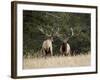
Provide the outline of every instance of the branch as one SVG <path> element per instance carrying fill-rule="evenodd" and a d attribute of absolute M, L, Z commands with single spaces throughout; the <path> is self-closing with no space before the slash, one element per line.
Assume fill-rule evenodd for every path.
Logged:
<path fill-rule="evenodd" d="M 58 15 L 54 15 L 52 14 L 48 13 L 46 14 L 56 18 L 62 18 L 57 16 Z"/>

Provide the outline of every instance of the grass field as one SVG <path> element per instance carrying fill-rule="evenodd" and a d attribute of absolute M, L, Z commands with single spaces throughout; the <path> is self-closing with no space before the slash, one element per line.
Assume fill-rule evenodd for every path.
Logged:
<path fill-rule="evenodd" d="M 91 62 L 91 55 L 89 54 L 85 54 L 87 55 L 83 55 L 71 56 L 55 56 L 44 58 L 24 58 L 23 61 L 23 69 L 27 69 L 42 68 L 57 67 L 75 67 L 79 66 L 77 67 L 82 66 L 89 66 Z"/>

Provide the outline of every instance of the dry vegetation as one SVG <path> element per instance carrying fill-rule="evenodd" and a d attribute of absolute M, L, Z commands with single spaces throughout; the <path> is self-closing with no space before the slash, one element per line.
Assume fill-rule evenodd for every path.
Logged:
<path fill-rule="evenodd" d="M 23 68 L 26 69 L 41 68 L 56 67 L 70 67 L 85 66 L 89 66 L 91 62 L 91 55 L 89 54 L 85 55 L 81 55 L 73 56 L 55 56 L 44 58 L 24 58 L 23 63 Z"/>

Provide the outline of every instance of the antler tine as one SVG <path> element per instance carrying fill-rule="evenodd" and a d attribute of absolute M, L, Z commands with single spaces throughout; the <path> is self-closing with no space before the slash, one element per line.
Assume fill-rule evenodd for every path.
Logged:
<path fill-rule="evenodd" d="M 75 35 L 74 34 L 72 26 L 70 29 L 71 29 L 72 35 L 71 36 Z"/>
<path fill-rule="evenodd" d="M 38 27 L 38 30 L 42 32 L 44 35 L 44 30 L 40 27 Z"/>
<path fill-rule="evenodd" d="M 58 27 L 55 34 L 58 36 L 60 35 L 60 31 L 59 27 Z"/>

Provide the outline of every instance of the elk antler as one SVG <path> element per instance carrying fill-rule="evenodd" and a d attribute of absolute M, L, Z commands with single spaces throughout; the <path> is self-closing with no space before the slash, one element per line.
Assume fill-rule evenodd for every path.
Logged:
<path fill-rule="evenodd" d="M 49 32 L 48 34 L 48 32 L 44 27 L 43 29 L 43 25 L 42 27 L 38 27 L 38 30 L 42 33 L 48 37 L 51 36 Z"/>
<path fill-rule="evenodd" d="M 70 29 L 71 31 L 71 36 L 68 37 L 64 40 L 68 41 L 74 34 L 72 26 Z"/>
<path fill-rule="evenodd" d="M 60 31 L 61 31 L 59 27 L 57 27 L 57 30 L 56 28 L 54 36 L 57 36 L 62 42 L 64 39 L 63 35 L 64 36 Z"/>

